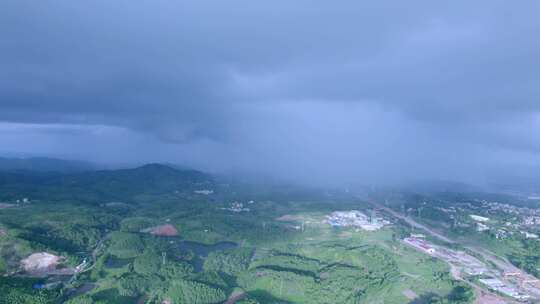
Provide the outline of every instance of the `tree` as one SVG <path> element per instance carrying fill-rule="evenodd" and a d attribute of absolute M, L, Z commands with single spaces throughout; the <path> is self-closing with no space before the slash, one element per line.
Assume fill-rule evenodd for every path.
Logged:
<path fill-rule="evenodd" d="M 226 296 L 224 291 L 220 289 L 211 287 L 211 286 L 197 282 L 185 280 L 174 280 L 161 298 L 171 299 L 173 303 L 182 304 L 199 304 L 218 303 L 226 300 Z"/>
<path fill-rule="evenodd" d="M 133 264 L 135 272 L 140 273 L 138 274 L 145 275 L 156 274 L 159 270 L 162 262 L 160 256 L 156 252 L 149 250 L 145 250 L 145 252 L 141 255 L 136 258 L 135 259 Z"/>
<path fill-rule="evenodd" d="M 64 303 L 69 304 L 93 304 L 94 302 L 90 296 L 88 295 L 82 295 L 71 299 Z"/>
<path fill-rule="evenodd" d="M 110 245 L 108 249 L 110 253 L 120 258 L 132 258 L 139 255 L 143 251 L 144 246 L 139 236 L 134 234 L 123 232 L 119 232 L 117 231 L 110 234 Z"/>
<path fill-rule="evenodd" d="M 177 262 L 169 261 L 166 264 L 161 266 L 160 269 L 159 274 L 166 279 L 175 279 L 184 278 L 192 274 L 194 270 L 192 265 L 186 262 L 181 261 Z"/>
<path fill-rule="evenodd" d="M 242 299 L 236 302 L 236 304 L 260 304 L 257 300 L 250 298 L 245 298 L 243 299 Z"/>
<path fill-rule="evenodd" d="M 237 274 L 247 269 L 248 268 L 253 250 L 249 248 L 237 248 L 220 251 L 217 251 L 210 253 L 205 261 L 204 266 L 205 271 L 221 271 L 228 274 L 233 275 Z"/>
<path fill-rule="evenodd" d="M 469 286 L 458 284 L 460 285 L 455 286 L 447 297 L 448 299 L 451 303 L 461 303 L 465 304 L 466 303 L 470 303 L 474 298 L 475 297 L 474 292 Z"/>
<path fill-rule="evenodd" d="M 118 281 L 118 293 L 123 296 L 127 296 L 132 297 L 137 296 L 142 293 L 149 289 L 149 283 L 147 279 L 141 276 L 134 274 L 129 274 L 121 277 Z"/>

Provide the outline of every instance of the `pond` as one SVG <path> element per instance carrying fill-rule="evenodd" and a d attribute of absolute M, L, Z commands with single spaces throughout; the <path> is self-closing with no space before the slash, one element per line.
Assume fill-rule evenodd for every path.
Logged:
<path fill-rule="evenodd" d="M 74 291 L 71 295 L 71 297 L 76 297 L 76 296 L 84 294 L 92 290 L 96 287 L 96 285 L 92 283 L 85 283 L 76 289 Z"/>
<path fill-rule="evenodd" d="M 207 257 L 209 253 L 216 251 L 224 250 L 238 247 L 238 244 L 231 242 L 220 242 L 213 244 L 205 244 L 197 242 L 183 240 L 178 237 L 161 237 L 168 241 L 172 248 L 178 253 L 177 257 L 185 260 L 189 260 L 193 266 L 195 271 L 198 272 L 202 271 L 205 258 Z M 105 262 L 105 267 L 110 268 L 120 268 L 125 266 L 134 261 L 131 259 L 120 259 L 110 255 Z M 186 254 L 190 256 L 190 258 L 185 258 Z"/>
<path fill-rule="evenodd" d="M 84 294 L 87 293 L 92 290 L 96 287 L 96 285 L 92 283 L 84 283 L 84 284 L 76 288 L 71 289 L 65 292 L 63 298 L 62 302 L 67 301 L 67 300 Z"/>
<path fill-rule="evenodd" d="M 133 259 L 120 259 L 113 256 L 109 256 L 105 262 L 105 267 L 108 268 L 119 268 L 123 267 L 127 265 L 133 261 Z"/>

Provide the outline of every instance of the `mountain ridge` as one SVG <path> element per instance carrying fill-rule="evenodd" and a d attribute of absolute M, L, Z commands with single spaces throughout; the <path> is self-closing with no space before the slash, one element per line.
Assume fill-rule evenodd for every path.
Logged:
<path fill-rule="evenodd" d="M 123 169 L 87 171 L 67 174 L 36 174 L 28 171 L 8 172 L 0 172 L 0 199 L 12 199 L 20 196 L 42 199 L 53 196 L 56 200 L 64 200 L 75 199 L 83 201 L 100 202 L 108 200 L 124 200 L 129 201 L 141 194 L 159 194 L 181 192 L 190 192 L 199 187 L 214 185 L 214 180 L 211 175 L 195 170 L 179 170 L 163 164 L 152 163 L 133 168 Z"/>

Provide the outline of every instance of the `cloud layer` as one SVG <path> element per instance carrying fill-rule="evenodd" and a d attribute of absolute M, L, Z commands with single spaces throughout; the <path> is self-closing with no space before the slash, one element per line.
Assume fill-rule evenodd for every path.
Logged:
<path fill-rule="evenodd" d="M 511 4 L 503 1 L 454 1 L 444 4 L 427 1 L 390 1 L 322 3 L 315 1 L 273 1 L 266 3 L 240 0 L 226 1 L 96 1 L 86 3 L 63 0 L 50 3 L 9 0 L 0 5 L 0 133 L 7 150 L 65 155 L 110 162 L 155 160 L 188 163 L 210 170 L 238 169 L 322 182 L 356 179 L 366 181 L 426 177 L 481 180 L 491 168 L 505 169 L 538 164 L 540 147 L 540 40 L 536 38 L 540 25 L 537 15 L 540 4 L 534 0 Z"/>

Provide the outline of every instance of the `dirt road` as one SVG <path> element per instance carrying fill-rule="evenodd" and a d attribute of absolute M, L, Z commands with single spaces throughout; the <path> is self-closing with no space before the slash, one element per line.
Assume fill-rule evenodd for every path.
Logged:
<path fill-rule="evenodd" d="M 245 297 L 246 297 L 246 293 L 242 292 L 238 293 L 233 293 L 224 304 L 233 304 L 239 301 Z"/>

